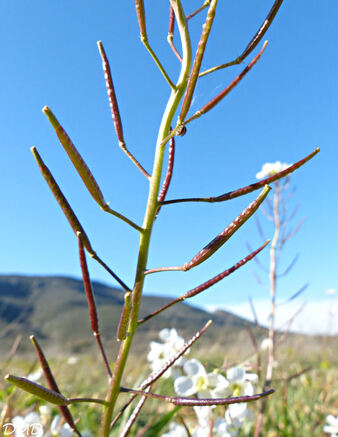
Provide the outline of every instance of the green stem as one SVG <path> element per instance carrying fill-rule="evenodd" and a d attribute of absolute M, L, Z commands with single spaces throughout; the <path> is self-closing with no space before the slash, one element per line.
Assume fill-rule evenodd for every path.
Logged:
<path fill-rule="evenodd" d="M 134 288 L 132 294 L 132 308 L 129 321 L 128 330 L 128 335 L 121 345 L 106 399 L 108 405 L 102 417 L 101 430 L 100 436 L 105 437 L 109 437 L 110 425 L 116 401 L 120 391 L 120 384 L 132 342 L 138 326 L 137 322 L 142 294 L 149 248 L 151 234 L 158 206 L 158 196 L 162 171 L 165 147 L 162 143 L 168 134 L 175 114 L 186 88 L 191 66 L 191 46 L 186 19 L 180 0 L 170 0 L 175 13 L 182 43 L 183 60 L 180 75 L 176 86 L 173 88 L 163 116 L 158 135 L 152 175 L 150 182 L 149 192 L 146 210 L 143 225 L 143 231 L 140 235 L 139 253 Z"/>
<path fill-rule="evenodd" d="M 149 44 L 148 40 L 143 37 L 141 37 L 142 42 L 152 57 L 160 71 L 168 83 L 172 90 L 175 90 L 175 86 L 171 80 L 163 66 Z"/>

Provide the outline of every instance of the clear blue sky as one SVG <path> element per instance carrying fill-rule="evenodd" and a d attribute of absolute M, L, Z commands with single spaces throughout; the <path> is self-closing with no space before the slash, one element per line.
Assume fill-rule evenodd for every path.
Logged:
<path fill-rule="evenodd" d="M 112 207 L 142 224 L 148 183 L 118 147 L 111 119 L 96 41 L 102 40 L 110 60 L 121 112 L 127 144 L 147 169 L 151 171 L 157 131 L 169 93 L 167 85 L 140 41 L 133 1 L 22 1 L 3 0 L 0 5 L 1 23 L 0 118 L 2 152 L 0 166 L 0 182 L 2 203 L 0 272 L 7 273 L 80 276 L 76 239 L 41 175 L 30 152 L 30 147 L 35 144 L 72 205 L 98 254 L 131 286 L 133 281 L 138 243 L 138 233 L 113 217 L 103 213 L 84 188 L 41 110 L 44 105 L 50 106 L 88 163 Z M 283 258 L 285 266 L 298 251 L 301 258 L 292 273 L 280 283 L 280 297 L 287 297 L 308 281 L 307 299 L 321 299 L 328 288 L 337 288 L 337 180 L 338 92 L 337 79 L 338 61 L 336 57 L 338 9 L 337 0 L 286 0 L 266 36 L 270 43 L 259 63 L 233 92 L 217 108 L 189 126 L 187 136 L 178 139 L 174 178 L 167 198 L 219 194 L 253 182 L 263 163 L 271 161 L 295 162 L 320 146 L 321 154 L 290 178 L 297 190 L 292 203 L 300 203 L 299 218 L 306 216 L 306 222 L 297 236 L 286 248 Z M 179 265 L 188 260 L 220 231 L 255 197 L 252 195 L 222 204 L 198 204 L 174 205 L 163 208 L 155 226 L 148 266 Z M 272 4 L 272 0 L 219 1 L 215 24 L 203 64 L 205 68 L 234 59 L 247 44 L 265 17 Z M 210 260 L 188 273 L 165 273 L 153 275 L 146 282 L 146 293 L 177 296 L 230 266 L 247 254 L 246 241 L 256 248 L 261 242 L 253 219 Z M 249 294 L 258 300 L 267 297 L 267 292 L 256 284 L 251 273 L 257 268 L 253 262 L 195 300 L 196 305 L 233 304 L 246 300 Z M 149 40 L 175 82 L 178 74 L 178 63 L 166 43 L 168 2 L 146 1 Z M 237 66 L 200 79 L 192 109 L 197 110 L 235 77 L 243 66 Z M 113 285 L 117 285 L 96 262 L 90 261 L 91 277 Z M 190 22 L 194 45 L 198 42 L 203 16 Z M 188 13 L 194 10 L 201 2 L 187 0 L 182 3 Z M 267 261 L 268 250 L 262 260 Z"/>

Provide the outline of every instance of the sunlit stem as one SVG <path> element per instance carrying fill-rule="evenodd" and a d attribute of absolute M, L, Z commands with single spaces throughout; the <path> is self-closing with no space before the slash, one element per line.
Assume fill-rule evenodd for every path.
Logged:
<path fill-rule="evenodd" d="M 162 143 L 168 134 L 176 111 L 185 91 L 190 70 L 191 64 L 191 43 L 185 16 L 180 0 L 171 0 L 171 4 L 174 10 L 182 44 L 182 59 L 181 72 L 176 86 L 172 87 L 172 91 L 163 116 L 158 135 L 152 175 L 150 182 L 149 192 L 143 225 L 143 231 L 140 235 L 139 251 L 134 288 L 132 292 L 132 308 L 129 320 L 128 331 L 129 335 L 121 343 L 119 352 L 106 398 L 107 405 L 102 418 L 100 436 L 104 437 L 108 437 L 110 432 L 110 425 L 116 402 L 120 392 L 120 384 L 130 349 L 137 327 L 137 322 L 140 306 L 144 282 L 144 272 L 146 268 L 150 240 L 153 224 L 155 219 L 158 206 L 158 199 L 164 156 L 165 148 Z"/>

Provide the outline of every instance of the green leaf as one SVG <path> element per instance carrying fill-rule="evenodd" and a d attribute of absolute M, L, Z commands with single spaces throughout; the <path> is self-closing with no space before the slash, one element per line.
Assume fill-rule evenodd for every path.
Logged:
<path fill-rule="evenodd" d="M 180 409 L 182 407 L 178 406 L 171 411 L 165 415 L 161 417 L 162 418 L 149 428 L 143 436 L 144 437 L 155 437 L 159 436 L 161 432 L 169 423 Z"/>

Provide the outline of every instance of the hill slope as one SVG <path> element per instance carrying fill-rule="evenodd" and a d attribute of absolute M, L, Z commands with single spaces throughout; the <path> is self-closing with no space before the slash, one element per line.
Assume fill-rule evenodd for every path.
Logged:
<path fill-rule="evenodd" d="M 81 280 L 64 277 L 47 277 L 11 276 L 0 276 L 0 349 L 9 348 L 18 334 L 23 334 L 24 340 L 21 346 L 21 351 L 30 348 L 28 338 L 33 333 L 47 347 L 56 351 L 70 349 L 80 351 L 88 349 L 94 344 L 90 328 L 87 304 Z M 145 323 L 139 331 L 135 345 L 137 350 L 144 350 L 148 342 L 156 337 L 159 330 L 165 327 L 174 327 L 186 338 L 192 335 L 198 330 L 211 318 L 213 322 L 212 326 L 204 337 L 203 342 L 208 345 L 223 346 L 238 340 L 240 333 L 244 334 L 247 322 L 240 318 L 224 311 L 219 311 L 212 314 L 185 303 L 179 303 L 165 311 L 157 317 Z M 112 348 L 116 348 L 115 335 L 123 303 L 123 291 L 94 281 L 93 285 L 100 321 L 101 332 L 104 339 Z M 148 314 L 172 299 L 152 296 L 144 296 L 141 311 L 141 317 Z"/>

